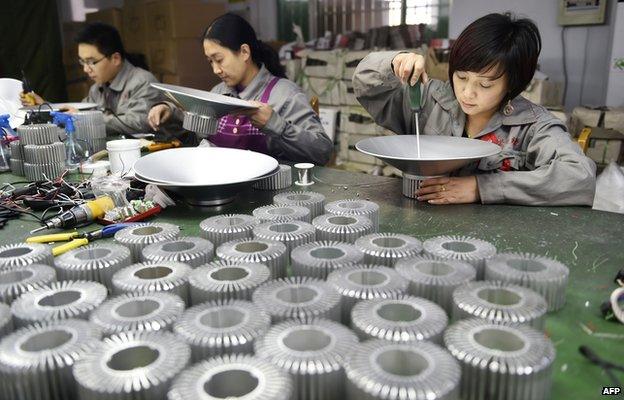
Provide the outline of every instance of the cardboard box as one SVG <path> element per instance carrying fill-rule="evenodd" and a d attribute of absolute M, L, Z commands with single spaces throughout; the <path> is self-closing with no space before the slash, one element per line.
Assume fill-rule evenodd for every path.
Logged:
<path fill-rule="evenodd" d="M 607 129 L 612 129 L 624 133 L 624 108 L 614 108 L 604 112 L 604 117 L 603 126 Z"/>
<path fill-rule="evenodd" d="M 354 92 L 353 88 L 353 84 L 351 81 L 343 80 L 339 82 L 340 88 L 340 104 L 347 106 L 361 106 L 357 99 Z"/>
<path fill-rule="evenodd" d="M 73 102 L 81 102 L 88 94 L 89 90 L 91 86 L 91 82 L 86 80 L 82 81 L 68 84 L 67 87 L 68 101 Z"/>
<path fill-rule="evenodd" d="M 533 79 L 527 88 L 520 94 L 533 103 L 545 106 L 560 106 L 563 101 L 563 87 L 562 83 L 548 80 L 541 80 Z"/>
<path fill-rule="evenodd" d="M 338 118 L 340 109 L 338 107 L 324 106 L 319 108 L 319 117 L 325 132 L 332 142 L 335 142 L 337 129 Z"/>
<path fill-rule="evenodd" d="M 147 40 L 148 25 L 147 14 L 144 5 L 126 2 L 122 14 L 124 30 L 123 40 L 125 49 L 128 52 L 140 53 L 147 54 Z"/>
<path fill-rule="evenodd" d="M 333 78 L 338 79 L 342 78 L 343 54 L 341 50 L 320 51 L 306 50 L 302 50 L 296 54 L 302 58 L 303 71 L 306 76 L 321 78 Z"/>
<path fill-rule="evenodd" d="M 319 99 L 319 103 L 325 105 L 340 105 L 340 94 L 339 81 L 335 79 L 319 78 L 303 76 L 303 81 L 302 88 L 308 95 L 308 97 L 317 96 Z"/>
<path fill-rule="evenodd" d="M 174 74 L 181 76 L 190 76 L 201 75 L 212 69 L 206 59 L 200 42 L 197 39 L 191 38 L 186 39 L 175 39 L 156 41 L 150 41 L 148 44 L 148 57 L 150 64 L 150 69 L 155 72 L 160 73 Z"/>
<path fill-rule="evenodd" d="M 343 58 L 344 67 L 343 70 L 342 79 L 351 81 L 354 73 L 357 66 L 371 51 L 350 51 L 344 53 Z"/>
<path fill-rule="evenodd" d="M 123 38 L 123 23 L 122 10 L 117 8 L 110 8 L 91 13 L 86 14 L 86 23 L 100 22 L 105 23 L 114 27 L 117 29 L 121 37 Z"/>
<path fill-rule="evenodd" d="M 607 164 L 613 161 L 617 163 L 624 161 L 624 134 L 620 132 L 611 129 L 597 128 L 593 128 L 589 140 L 588 148 L 585 153 L 587 156 L 599 164 Z"/>
<path fill-rule="evenodd" d="M 356 143 L 362 140 L 370 137 L 370 136 L 347 133 L 348 132 L 340 132 L 339 137 L 339 158 L 344 161 L 349 161 L 371 165 L 383 165 L 383 162 L 372 156 L 359 152 L 355 147 Z"/>
<path fill-rule="evenodd" d="M 160 79 L 159 79 L 162 83 L 175 85 L 189 87 L 191 88 L 209 91 L 221 81 L 212 71 L 206 70 L 205 74 L 188 75 L 161 74 Z"/>
<path fill-rule="evenodd" d="M 227 4 L 221 3 L 207 3 L 196 0 L 161 0 L 148 3 L 145 6 L 149 23 L 150 40 L 180 38 L 201 38 L 203 32 L 211 23 L 217 17 L 227 12 Z"/>
<path fill-rule="evenodd" d="M 66 65 L 70 65 L 78 63 L 78 46 L 76 42 L 76 39 L 81 31 L 83 30 L 87 23 L 81 22 L 64 22 L 62 26 L 63 59 L 63 63 Z"/>
<path fill-rule="evenodd" d="M 286 75 L 288 79 L 301 85 L 302 77 L 302 59 L 292 59 L 290 60 L 282 60 L 281 63 L 285 70 Z"/>
<path fill-rule="evenodd" d="M 341 107 L 340 120 L 340 130 L 349 134 L 372 135 L 378 135 L 383 134 L 386 130 L 376 124 L 373 118 L 363 107 L 353 106 L 345 107 Z"/>

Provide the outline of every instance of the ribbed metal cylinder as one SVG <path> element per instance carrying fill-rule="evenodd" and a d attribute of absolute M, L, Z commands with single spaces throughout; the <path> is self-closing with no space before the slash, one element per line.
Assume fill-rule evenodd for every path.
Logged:
<path fill-rule="evenodd" d="M 306 277 L 292 277 L 269 281 L 259 287 L 252 295 L 253 302 L 270 315 L 273 323 L 291 319 L 307 322 L 319 318 L 324 318 L 340 322 L 341 314 L 341 294 L 326 282 L 318 279 Z"/>
<path fill-rule="evenodd" d="M 11 311 L 9 306 L 3 303 L 0 303 L 0 339 L 13 331 L 13 327 L 12 316 Z"/>
<path fill-rule="evenodd" d="M 347 243 L 353 243 L 359 238 L 368 234 L 373 233 L 374 229 L 373 225 L 369 218 L 361 215 L 343 215 L 325 214 L 315 218 L 312 223 L 316 230 L 318 240 L 346 242 Z"/>
<path fill-rule="evenodd" d="M 150 244 L 177 238 L 180 233 L 179 227 L 175 225 L 167 223 L 150 223 L 141 225 L 134 227 L 129 227 L 122 229 L 115 233 L 114 237 L 115 241 L 129 248 L 131 252 L 133 261 L 138 263 L 141 259 L 141 250 Z"/>
<path fill-rule="evenodd" d="M 241 214 L 224 214 L 204 219 L 200 224 L 200 228 L 203 237 L 213 243 L 215 248 L 226 242 L 236 239 L 249 238 L 253 238 L 253 228 L 261 223 L 259 220 L 251 215 Z"/>
<path fill-rule="evenodd" d="M 198 267 L 189 274 L 189 281 L 191 304 L 196 305 L 208 301 L 223 301 L 236 299 L 251 301 L 253 292 L 259 286 L 270 279 L 271 272 L 266 265 L 258 263 L 218 260 L 202 266 Z"/>
<path fill-rule="evenodd" d="M 310 211 L 307 207 L 300 206 L 270 205 L 259 207 L 253 210 L 253 216 L 260 220 L 262 222 L 274 222 L 301 221 L 310 223 L 311 220 L 310 215 Z"/>
<path fill-rule="evenodd" d="M 401 192 L 403 193 L 403 196 L 413 199 L 417 198 L 416 191 L 420 188 L 420 184 L 424 178 L 420 176 L 412 175 L 403 172 L 403 176 L 402 181 L 403 184 Z"/>
<path fill-rule="evenodd" d="M 58 129 L 56 125 L 50 124 L 32 124 L 30 125 L 22 125 L 17 128 L 17 132 L 20 138 L 21 145 L 43 145 L 53 143 L 58 141 Z"/>
<path fill-rule="evenodd" d="M 294 386 L 293 400 L 309 400 L 316 399 L 339 400 L 344 399 L 345 390 L 345 376 L 343 364 L 347 355 L 358 343 L 357 336 L 347 328 L 336 322 L 323 319 L 319 319 L 305 324 L 297 321 L 286 321 L 272 327 L 265 336 L 256 342 L 255 348 L 257 356 L 270 362 L 284 371 L 289 373 L 293 380 Z"/>
<path fill-rule="evenodd" d="M 77 398 L 76 384 L 71 370 L 74 364 L 88 354 L 95 350 L 98 346 L 101 333 L 98 328 L 86 321 L 80 320 L 68 319 L 66 320 L 35 324 L 21 329 L 4 338 L 0 343 L 0 386 L 2 390 L 4 400 L 64 400 Z"/>
<path fill-rule="evenodd" d="M 489 242 L 471 237 L 463 236 L 439 236 L 426 240 L 423 244 L 425 254 L 445 259 L 453 259 L 467 262 L 475 267 L 477 274 L 477 280 L 484 280 L 485 264 L 486 260 L 495 256 L 497 251 L 494 245 Z"/>
<path fill-rule="evenodd" d="M 228 301 L 207 302 L 190 308 L 178 319 L 173 329 L 174 333 L 191 347 L 193 363 L 206 359 L 225 354 L 253 354 L 253 345 L 255 341 L 266 333 L 270 326 L 270 318 L 268 314 L 251 302 L 242 300 L 226 300 Z"/>
<path fill-rule="evenodd" d="M 10 267 L 0 270 L 0 301 L 10 305 L 16 299 L 24 293 L 33 290 L 41 288 L 56 280 L 56 273 L 53 267 L 41 264 L 30 264 L 28 265 Z"/>
<path fill-rule="evenodd" d="M 233 262 L 260 263 L 266 265 L 271 272 L 271 278 L 286 277 L 286 268 L 288 261 L 288 255 L 286 246 L 280 242 L 261 239 L 237 239 L 223 244 L 217 248 L 216 253 L 220 259 Z"/>
<path fill-rule="evenodd" d="M 103 303 L 107 296 L 107 290 L 105 286 L 96 282 L 80 281 L 63 281 L 59 282 L 53 282 L 39 289 L 26 292 L 12 303 L 11 309 L 16 327 L 22 327 L 40 322 L 60 320 L 73 318 L 80 319 L 88 319 L 90 313 Z"/>
<path fill-rule="evenodd" d="M 476 279 L 476 269 L 470 264 L 462 261 L 446 259 L 448 260 L 428 255 L 422 255 L 399 260 L 395 266 L 395 270 L 409 282 L 408 291 L 411 295 L 428 299 L 439 305 L 450 315 L 453 309 L 452 295 L 455 289 L 459 286 Z"/>
<path fill-rule="evenodd" d="M 253 232 L 255 238 L 278 241 L 283 243 L 287 248 L 287 254 L 291 254 L 292 250 L 297 247 L 306 244 L 315 240 L 316 236 L 315 228 L 309 223 L 301 221 L 289 221 L 285 222 L 265 222 L 254 228 Z"/>
<path fill-rule="evenodd" d="M 364 216 L 371 220 L 373 227 L 373 232 L 379 232 L 379 205 L 371 201 L 358 199 L 346 199 L 331 202 L 326 204 L 324 210 L 326 214 L 352 216 L 357 215 Z"/>
<path fill-rule="evenodd" d="M 408 235 L 392 233 L 374 233 L 358 238 L 355 242 L 355 247 L 365 254 L 364 259 L 365 263 L 389 266 L 393 267 L 397 261 L 403 258 L 419 255 L 422 251 L 422 245 L 421 241 Z"/>
<path fill-rule="evenodd" d="M 347 400 L 401 400 L 405 399 L 416 400 L 455 400 L 459 398 L 459 392 L 461 371 L 457 361 L 438 345 L 424 341 L 407 343 L 396 343 L 375 339 L 358 344 L 348 356 L 345 366 L 347 381 Z"/>
<path fill-rule="evenodd" d="M 76 127 L 89 126 L 97 126 L 105 123 L 104 119 L 104 115 L 102 111 L 96 110 L 85 110 L 83 111 L 78 111 L 72 114 L 76 119 L 75 123 Z"/>
<path fill-rule="evenodd" d="M 547 303 L 541 295 L 534 291 L 514 284 L 497 281 L 484 281 L 480 282 L 469 282 L 458 287 L 452 294 L 454 306 L 452 317 L 453 321 L 470 318 L 481 318 L 495 324 L 514 325 L 527 325 L 539 330 L 544 330 L 545 316 L 547 309 Z"/>
<path fill-rule="evenodd" d="M 103 340 L 98 347 L 76 363 L 73 373 L 76 380 L 80 399 L 117 400 L 165 399 L 174 378 L 190 363 L 190 348 L 171 332 L 145 332 L 125 332 L 117 334 Z"/>
<path fill-rule="evenodd" d="M 273 198 L 273 203 L 277 205 L 284 205 L 288 206 L 293 205 L 302 206 L 308 208 L 311 214 L 311 220 L 324 213 L 325 196 L 319 193 L 306 191 L 290 191 L 275 195 Z"/>
<path fill-rule="evenodd" d="M 527 326 L 513 326 L 496 325 L 480 319 L 469 319 L 460 321 L 450 326 L 445 333 L 444 338 L 445 346 L 461 365 L 462 372 L 461 389 L 461 398 L 467 400 L 494 399 L 551 399 L 552 367 L 555 357 L 555 350 L 551 341 L 541 332 Z"/>
<path fill-rule="evenodd" d="M 176 261 L 184 263 L 194 268 L 209 262 L 214 258 L 214 247 L 212 243 L 205 239 L 197 237 L 179 237 L 177 238 L 151 244 L 145 247 L 142 251 L 142 261 L 147 262 Z"/>
<path fill-rule="evenodd" d="M 555 311 L 561 309 L 565 304 L 565 292 L 569 276 L 569 270 L 567 266 L 551 258 L 525 253 L 501 253 L 486 261 L 486 268 L 485 277 L 489 280 L 499 280 L 508 282 L 527 287 L 541 294 L 546 300 L 548 304 L 548 311 Z"/>
<path fill-rule="evenodd" d="M 19 159 L 11 158 L 9 162 L 10 166 L 10 169 L 13 175 L 21 176 L 25 176 L 24 167 L 24 163 L 23 159 Z"/>
<path fill-rule="evenodd" d="M 46 145 L 28 145 L 24 146 L 24 162 L 32 164 L 45 164 L 64 163 L 66 157 L 65 154 L 65 145 L 61 141 Z"/>
<path fill-rule="evenodd" d="M 112 279 L 113 291 L 116 294 L 135 292 L 169 292 L 177 295 L 187 303 L 189 298 L 188 293 L 188 281 L 189 275 L 192 270 L 187 264 L 173 261 L 163 261 L 161 262 L 149 262 L 133 264 L 120 270 L 114 274 Z"/>
<path fill-rule="evenodd" d="M 59 280 L 80 280 L 95 281 L 101 283 L 106 286 L 110 293 L 112 290 L 112 276 L 118 271 L 132 263 L 130 250 L 126 247 L 115 243 L 95 243 L 72 250 L 59 256 L 55 260 L 55 267 L 57 274 Z"/>
<path fill-rule="evenodd" d="M 24 174 L 26 178 L 30 181 L 46 180 L 52 180 L 60 176 L 65 169 L 65 163 L 61 162 L 45 164 L 33 164 L 24 162 Z"/>
<path fill-rule="evenodd" d="M 89 318 L 90 322 L 98 326 L 102 331 L 104 336 L 110 336 L 117 333 L 129 331 L 170 331 L 174 323 L 183 312 L 185 308 L 184 302 L 179 296 L 165 292 L 148 292 L 146 293 L 127 293 L 109 299 L 94 311 Z"/>
<path fill-rule="evenodd" d="M 184 112 L 183 124 L 183 128 L 191 132 L 195 132 L 199 136 L 203 138 L 216 134 L 219 123 L 219 119 L 215 117 L 211 116 L 206 116 L 194 113 L 188 112 Z"/>
<path fill-rule="evenodd" d="M 13 159 L 22 160 L 23 163 L 24 157 L 23 143 L 19 140 L 14 140 L 10 142 L 9 143 L 9 147 L 11 154 L 11 158 Z"/>
<path fill-rule="evenodd" d="M 353 245 L 346 243 L 334 241 L 316 241 L 295 248 L 291 253 L 291 264 L 293 275 L 298 276 L 305 276 L 325 280 L 329 274 L 345 265 L 350 265 L 363 262 L 364 254 Z"/>
<path fill-rule="evenodd" d="M 335 288 L 342 295 L 342 322 L 346 325 L 350 324 L 351 311 L 357 302 L 362 300 L 378 298 L 395 298 L 406 293 L 408 284 L 406 280 L 395 271 L 389 267 L 366 264 L 356 264 L 345 266 L 329 274 L 327 282 Z"/>
<path fill-rule="evenodd" d="M 51 249 L 48 245 L 36 243 L 16 243 L 0 246 L 0 270 L 16 266 L 23 266 L 31 264 L 35 264 L 54 265 L 54 258 Z"/>
<path fill-rule="evenodd" d="M 428 300 L 408 295 L 404 295 L 393 299 L 387 299 L 379 298 L 361 301 L 355 305 L 351 313 L 351 327 L 361 340 L 374 339 L 381 339 L 396 342 L 410 342 L 428 340 L 442 345 L 442 335 L 448 324 L 448 318 L 444 310 L 436 304 Z"/>
<path fill-rule="evenodd" d="M 259 180 L 253 184 L 253 189 L 266 190 L 278 190 L 285 189 L 292 186 L 292 169 L 289 165 L 283 164 L 279 164 L 279 169 L 277 173 L 266 178 Z"/>
<path fill-rule="evenodd" d="M 292 380 L 288 374 L 269 362 L 250 355 L 237 354 L 220 356 L 199 363 L 183 371 L 175 380 L 168 395 L 168 400 L 228 399 L 238 398 L 248 400 L 292 400 L 293 385 Z"/>

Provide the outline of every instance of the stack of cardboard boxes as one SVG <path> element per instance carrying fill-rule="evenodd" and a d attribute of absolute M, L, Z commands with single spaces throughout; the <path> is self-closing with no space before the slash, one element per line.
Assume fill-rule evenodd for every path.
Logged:
<path fill-rule="evenodd" d="M 387 135 L 392 133 L 375 124 L 374 120 L 358 102 L 353 91 L 352 79 L 355 69 L 360 62 L 370 51 L 348 51 L 342 50 L 320 51 L 305 50 L 298 53 L 302 60 L 301 84 L 309 97 L 317 96 L 320 104 L 320 113 L 327 133 L 336 143 L 338 157 L 336 161 L 348 169 L 366 172 L 371 172 L 384 164 L 377 159 L 359 152 L 355 149 L 355 145 L 359 140 L 372 136 Z"/>
<path fill-rule="evenodd" d="M 204 30 L 217 17 L 227 12 L 227 3 L 208 4 L 199 0 L 125 0 L 122 9 L 113 8 L 87 14 L 86 18 L 87 22 L 104 22 L 117 28 L 121 35 L 126 52 L 144 55 L 150 70 L 160 82 L 208 90 L 219 82 L 204 55 L 201 38 Z M 90 84 L 78 62 L 77 47 L 74 40 L 76 35 L 85 26 L 84 22 L 66 22 L 63 27 L 64 55 L 70 100 L 78 101 L 85 96 Z"/>

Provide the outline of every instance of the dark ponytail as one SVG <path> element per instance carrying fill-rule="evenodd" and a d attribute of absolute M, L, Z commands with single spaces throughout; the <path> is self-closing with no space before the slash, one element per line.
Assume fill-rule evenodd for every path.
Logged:
<path fill-rule="evenodd" d="M 209 40 L 217 42 L 222 46 L 226 47 L 235 52 L 239 52 L 242 45 L 246 44 L 250 47 L 252 59 L 259 66 L 264 65 L 271 74 L 277 77 L 284 78 L 286 77 L 284 69 L 279 60 L 277 52 L 272 48 L 258 39 L 254 30 L 251 26 L 244 18 L 232 13 L 227 13 L 217 18 L 213 22 L 205 31 L 203 36 L 204 40 Z"/>

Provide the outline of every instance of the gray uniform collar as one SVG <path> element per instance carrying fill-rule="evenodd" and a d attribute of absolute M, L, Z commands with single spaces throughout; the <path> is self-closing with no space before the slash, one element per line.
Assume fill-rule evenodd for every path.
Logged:
<path fill-rule="evenodd" d="M 499 111 L 495 113 L 484 130 L 474 137 L 478 137 L 496 130 L 504 125 L 508 126 L 532 124 L 537 121 L 537 114 L 529 101 L 520 96 L 518 96 L 512 100 L 513 111 L 511 115 L 505 115 Z M 439 105 L 445 110 L 450 113 L 454 120 L 460 122 L 462 127 L 465 125 L 466 117 L 459 104 L 452 90 L 450 82 L 446 82 L 444 85 L 440 85 L 431 95 Z"/>
<path fill-rule="evenodd" d="M 273 76 L 266 68 L 262 65 L 258 73 L 252 80 L 249 85 L 240 92 L 237 91 L 236 88 L 225 86 L 223 93 L 244 99 L 252 99 L 259 98 L 268 82 Z"/>
<path fill-rule="evenodd" d="M 99 86 L 102 87 L 108 86 L 108 88 L 114 91 L 118 92 L 122 92 L 131 76 L 131 73 L 134 67 L 131 63 L 124 59 L 122 66 L 120 70 L 112 81 L 108 84 L 102 85 Z"/>

